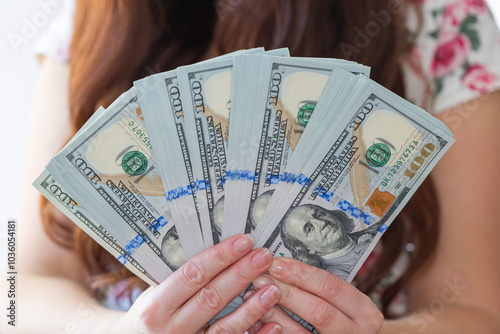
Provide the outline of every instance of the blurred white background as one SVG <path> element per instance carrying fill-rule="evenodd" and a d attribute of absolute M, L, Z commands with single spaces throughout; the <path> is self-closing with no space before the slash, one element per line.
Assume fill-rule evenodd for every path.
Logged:
<path fill-rule="evenodd" d="M 3 124 L 0 130 L 0 139 L 3 146 L 2 153 L 0 212 L 0 246 L 2 232 L 9 218 L 17 218 L 22 208 L 20 203 L 22 176 L 24 165 L 25 149 L 28 126 L 38 74 L 38 64 L 33 49 L 38 39 L 47 29 L 49 24 L 54 20 L 50 16 L 45 24 L 40 13 L 44 11 L 43 4 L 52 3 L 64 4 L 65 0 L 24 0 L 10 1 L 2 0 L 0 15 L 0 71 L 1 75 L 0 88 L 2 95 L 2 104 Z M 26 20 L 32 22 L 37 15 L 39 25 L 29 38 L 19 45 L 17 51 L 12 45 L 9 39 L 13 34 L 22 35 L 22 29 L 26 24 Z M 500 16 L 500 0 L 488 0 L 499 22 Z"/>
<path fill-rule="evenodd" d="M 30 116 L 32 108 L 39 69 L 38 64 L 34 51 L 35 44 L 54 19 L 64 4 L 66 0 L 23 0 L 11 1 L 1 0 L 0 15 L 0 89 L 2 100 L 3 125 L 0 131 L 0 141 L 4 147 L 1 172 L 0 223 L 0 255 L 5 251 L 2 241 L 4 241 L 7 222 L 9 218 L 18 218 L 22 207 L 20 202 L 22 177 L 24 168 L 25 149 Z M 17 42 L 16 47 L 13 46 L 12 41 Z M 44 5 L 51 3 L 51 6 Z"/>

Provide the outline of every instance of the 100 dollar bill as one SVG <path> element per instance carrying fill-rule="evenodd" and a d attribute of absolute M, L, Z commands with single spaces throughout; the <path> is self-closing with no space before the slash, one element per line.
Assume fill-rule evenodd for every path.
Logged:
<path fill-rule="evenodd" d="M 178 81 L 177 71 L 173 70 L 148 77 L 134 83 L 144 113 L 147 129 L 156 148 L 159 172 L 165 188 L 165 195 L 172 208 L 174 219 L 183 222 L 183 229 L 178 231 L 185 254 L 188 259 L 206 248 L 210 242 L 204 235 L 211 232 L 206 211 L 206 199 L 203 193 L 205 186 L 205 182 L 195 178 L 193 172 L 192 151 L 188 141 L 184 112 L 186 98 L 180 89 Z"/>
<path fill-rule="evenodd" d="M 355 96 L 357 101 L 337 105 L 343 114 L 325 135 L 315 141 L 298 143 L 311 151 L 310 157 L 295 157 L 307 159 L 302 170 L 286 171 L 294 176 L 277 186 L 276 193 L 283 197 L 278 206 L 265 211 L 255 245 L 267 247 L 277 256 L 289 256 L 325 269 L 348 281 L 352 279 L 380 237 L 433 167 L 453 142 L 452 135 L 441 122 L 368 79 L 359 77 Z M 331 108 L 332 104 L 326 101 L 317 108 Z"/>
<path fill-rule="evenodd" d="M 181 67 L 176 70 L 181 94 L 185 99 L 184 110 L 185 125 L 191 151 L 192 172 L 195 179 L 204 181 L 205 186 L 200 196 L 205 195 L 206 207 L 210 225 L 204 228 L 203 232 L 206 247 L 219 243 L 222 230 L 223 213 L 225 208 L 225 190 L 229 132 L 233 69 L 233 57 L 224 57 L 224 58 Z M 266 51 L 260 49 L 242 50 L 239 54 L 259 54 L 288 56 L 288 49 L 281 49 Z M 207 231 L 210 226 L 210 232 Z"/>
<path fill-rule="evenodd" d="M 145 269 L 141 265 L 136 259 L 137 253 L 131 251 L 127 245 L 120 245 L 117 241 L 101 224 L 97 223 L 99 220 L 95 218 L 93 213 L 83 208 L 65 188 L 48 171 L 44 170 L 41 175 L 37 178 L 33 184 L 38 191 L 43 195 L 55 206 L 69 218 L 86 233 L 90 236 L 131 271 L 150 285 L 158 285 L 159 281 L 155 278 Z"/>
<path fill-rule="evenodd" d="M 227 147 L 229 131 L 229 121 L 232 67 L 232 58 L 192 65 L 177 69 L 181 91 L 185 97 L 186 102 L 184 112 L 188 137 L 192 140 L 190 144 L 194 179 L 205 180 L 205 186 L 200 196 L 204 196 L 206 203 L 206 218 L 208 225 L 203 232 L 207 248 L 219 242 L 222 224 L 222 218 L 225 184 L 227 157 Z"/>
<path fill-rule="evenodd" d="M 151 142 L 145 130 L 142 112 L 133 88 L 118 98 L 109 108 L 90 124 L 86 125 L 50 162 L 47 169 L 77 200 L 81 205 L 92 209 L 96 216 L 105 223 L 104 227 L 121 245 L 130 245 L 134 251 L 141 248 L 144 254 L 149 253 L 140 263 L 145 268 L 151 268 L 150 275 L 162 281 L 185 261 L 183 251 L 178 242 L 177 231 L 174 226 L 152 149 Z"/>
<path fill-rule="evenodd" d="M 249 95 L 252 90 L 241 84 L 234 99 L 244 100 L 242 107 L 235 108 L 232 115 L 236 128 L 230 129 L 236 133 L 245 132 L 244 127 L 250 127 L 245 136 L 236 136 L 231 146 L 233 150 L 243 151 L 247 156 L 242 159 L 236 154 L 232 155 L 236 161 L 230 160 L 230 174 L 227 179 L 228 197 L 224 221 L 224 238 L 239 233 L 250 233 L 254 231 L 295 149 L 321 95 L 328 81 L 332 76 L 333 70 L 339 68 L 358 74 L 369 75 L 369 68 L 355 63 L 339 60 L 321 60 L 309 58 L 286 58 L 238 55 L 236 59 L 236 65 L 248 68 L 243 73 L 245 80 L 258 88 L 255 94 Z M 256 149 L 247 151 L 243 148 L 250 145 Z"/>

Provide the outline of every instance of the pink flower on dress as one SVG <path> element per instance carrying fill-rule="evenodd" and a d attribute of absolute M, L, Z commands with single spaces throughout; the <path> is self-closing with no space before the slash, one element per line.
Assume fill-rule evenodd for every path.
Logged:
<path fill-rule="evenodd" d="M 461 66 L 466 60 L 466 58 L 471 48 L 469 39 L 464 34 L 455 34 L 443 32 L 439 39 L 438 46 L 435 52 L 431 70 L 434 77 L 442 77 L 452 72 Z"/>
<path fill-rule="evenodd" d="M 457 28 L 467 16 L 468 14 L 467 6 L 463 0 L 455 1 L 450 4 L 444 8 L 443 13 L 443 22 L 441 26 L 442 29 Z"/>
<path fill-rule="evenodd" d="M 486 93 L 492 90 L 497 82 L 497 76 L 483 66 L 479 64 L 474 64 L 469 66 L 466 72 L 462 78 L 462 83 L 467 87 L 473 91 L 478 92 L 482 94 Z"/>
<path fill-rule="evenodd" d="M 467 8 L 468 13 L 476 14 L 477 15 L 485 15 L 489 14 L 489 8 L 485 0 L 465 0 L 465 1 Z"/>

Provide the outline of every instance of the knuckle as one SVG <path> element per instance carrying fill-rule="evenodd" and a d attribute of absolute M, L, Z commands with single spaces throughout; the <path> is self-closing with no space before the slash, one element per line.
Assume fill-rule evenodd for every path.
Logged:
<path fill-rule="evenodd" d="M 374 318 L 374 323 L 372 324 L 373 328 L 377 330 L 376 332 L 378 333 L 378 332 L 382 326 L 384 320 L 384 316 L 377 308 L 377 312 L 375 317 Z"/>
<path fill-rule="evenodd" d="M 249 305 L 243 309 L 244 319 L 252 324 L 258 321 L 264 315 L 266 310 L 265 309 L 260 303 L 249 303 Z"/>
<path fill-rule="evenodd" d="M 139 328 L 152 328 L 152 322 L 153 318 L 149 312 L 142 312 L 139 316 Z"/>
<path fill-rule="evenodd" d="M 227 323 L 222 321 L 214 326 L 211 326 L 211 332 L 213 332 L 215 334 L 230 334 L 235 332 L 233 331 Z"/>
<path fill-rule="evenodd" d="M 241 263 L 243 264 L 238 264 L 234 266 L 234 271 L 233 276 L 234 274 L 234 280 L 237 282 L 246 282 L 250 283 L 251 281 L 250 276 L 249 278 L 247 267 L 246 269 L 245 264 Z"/>
<path fill-rule="evenodd" d="M 162 328 L 162 324 L 160 323 L 159 322 L 160 317 L 158 317 L 156 312 L 151 312 L 151 310 L 146 310 L 140 314 L 139 317 L 139 323 L 137 327 L 142 332 L 153 333 L 157 333 L 161 332 Z"/>
<path fill-rule="evenodd" d="M 325 328 L 332 325 L 335 320 L 336 316 L 335 312 L 332 307 L 331 307 L 326 303 L 321 302 L 312 307 L 311 319 L 311 323 L 316 327 L 321 328 Z"/>
<path fill-rule="evenodd" d="M 211 258 L 210 260 L 214 262 L 217 266 L 221 267 L 225 267 L 231 263 L 230 252 L 225 251 L 222 247 L 214 247 L 212 250 Z"/>
<path fill-rule="evenodd" d="M 381 311 L 372 303 L 372 305 L 368 308 L 367 312 L 366 321 L 367 330 L 369 330 L 369 332 L 378 333 L 378 331 L 381 327 L 384 319 L 384 317 Z"/>
<path fill-rule="evenodd" d="M 188 261 L 185 265 L 180 268 L 180 273 L 182 278 L 187 284 L 194 285 L 198 285 L 204 282 L 205 278 L 205 274 L 201 267 L 197 264 L 195 260 L 191 260 L 193 261 Z"/>
<path fill-rule="evenodd" d="M 276 321 L 277 322 L 283 315 L 282 311 L 283 312 L 284 312 L 279 306 L 275 306 L 272 308 L 260 318 L 265 323 Z"/>
<path fill-rule="evenodd" d="M 290 300 L 294 300 L 295 298 L 295 296 L 293 292 L 291 287 L 287 285 L 285 285 L 279 287 L 280 293 L 280 301 Z"/>
<path fill-rule="evenodd" d="M 286 279 L 292 284 L 295 284 L 308 279 L 308 270 L 306 270 L 307 266 L 303 263 L 294 263 L 293 262 L 286 264 L 291 267 L 290 268 L 288 272 Z"/>
<path fill-rule="evenodd" d="M 177 325 L 173 326 L 175 325 L 168 324 L 164 330 L 158 332 L 158 334 L 175 334 L 179 333 L 179 326 Z M 148 334 L 151 332 L 143 332 Z M 155 334 L 157 333 L 153 333 L 151 334 Z"/>
<path fill-rule="evenodd" d="M 326 299 L 332 300 L 338 298 L 343 292 L 344 288 L 343 281 L 339 278 L 337 276 L 330 274 L 328 274 L 323 277 L 319 283 L 320 288 L 323 292 Z"/>
<path fill-rule="evenodd" d="M 206 314 L 210 314 L 222 308 L 223 306 L 223 299 L 220 293 L 214 285 L 208 285 L 201 289 L 198 295 L 197 302 L 199 308 Z"/>

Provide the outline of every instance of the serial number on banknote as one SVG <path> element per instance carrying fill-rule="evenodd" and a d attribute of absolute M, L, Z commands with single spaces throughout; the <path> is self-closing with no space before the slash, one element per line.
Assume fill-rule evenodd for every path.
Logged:
<path fill-rule="evenodd" d="M 436 147 L 433 143 L 427 143 L 413 159 L 411 163 L 404 173 L 405 176 L 409 177 L 410 181 L 417 174 L 420 169 L 425 163 L 426 159 L 433 153 Z M 392 178 L 397 172 L 396 168 L 392 168 L 391 170 L 382 182 L 382 186 L 387 186 L 389 182 Z M 400 158 L 395 166 L 400 166 L 403 164 L 400 164 L 401 160 L 405 161 L 411 155 L 406 151 L 412 152 L 407 149 L 401 158 Z M 413 148 L 414 152 L 418 146 Z M 414 143 L 419 144 L 415 140 Z"/>
<path fill-rule="evenodd" d="M 402 155 L 396 163 L 390 170 L 385 178 L 383 179 L 382 186 L 387 186 L 388 184 L 391 180 L 399 171 L 405 161 L 410 157 L 411 153 L 415 151 L 418 147 L 420 143 L 417 141 L 413 141 L 403 153 Z"/>
<path fill-rule="evenodd" d="M 151 142 L 143 128 L 138 125 L 136 125 L 135 121 L 131 120 L 128 124 L 130 126 L 132 130 L 138 137 L 142 142 L 146 144 L 147 147 L 151 150 L 152 150 L 152 147 Z"/>

